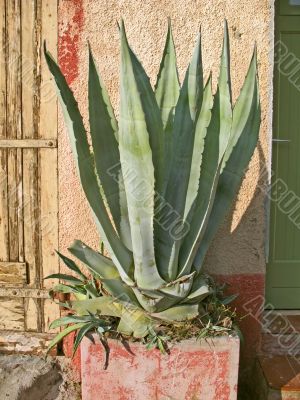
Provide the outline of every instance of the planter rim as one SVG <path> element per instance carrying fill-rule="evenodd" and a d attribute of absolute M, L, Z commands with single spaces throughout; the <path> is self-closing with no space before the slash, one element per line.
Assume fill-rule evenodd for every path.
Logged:
<path fill-rule="evenodd" d="M 235 344 L 240 346 L 240 339 L 238 335 L 233 333 L 234 334 L 226 335 L 197 339 L 196 337 L 182 340 L 177 342 L 176 341 L 172 342 L 172 341 L 168 342 L 168 346 L 169 350 L 176 347 L 182 347 L 187 348 L 191 346 L 195 347 L 195 344 L 197 344 L 202 348 L 208 348 L 213 349 L 214 346 L 221 347 L 226 347 L 230 344 Z M 146 346 L 139 341 L 135 341 L 125 340 L 126 343 L 128 343 L 129 347 L 133 347 Z M 119 344 L 123 346 L 121 340 L 113 338 L 108 338 L 108 343 L 110 342 Z M 96 344 L 100 342 L 99 337 L 96 333 L 92 334 L 94 340 Z M 90 340 L 88 338 L 84 338 L 83 343 Z"/>

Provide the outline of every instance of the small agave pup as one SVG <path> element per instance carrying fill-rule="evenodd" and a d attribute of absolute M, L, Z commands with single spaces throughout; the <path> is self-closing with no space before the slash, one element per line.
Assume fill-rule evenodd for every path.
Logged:
<path fill-rule="evenodd" d="M 83 337 L 91 330 L 98 330 L 104 341 L 106 331 L 112 330 L 111 319 L 117 320 L 116 330 L 122 335 L 140 338 L 157 334 L 156 340 L 160 346 L 159 326 L 197 319 L 203 312 L 202 304 L 212 291 L 209 280 L 202 272 L 204 258 L 210 243 L 233 201 L 257 143 L 260 123 L 260 108 L 255 50 L 240 94 L 234 106 L 231 99 L 228 28 L 226 23 L 217 92 L 213 95 L 210 76 L 204 86 L 203 77 L 200 34 L 183 82 L 180 87 L 177 71 L 175 51 L 170 24 L 156 85 L 154 91 L 141 64 L 129 46 L 123 22 L 120 27 L 121 45 L 120 119 L 117 123 L 106 89 L 98 74 L 92 54 L 89 48 L 89 118 L 92 150 L 89 145 L 87 133 L 74 96 L 57 64 L 45 49 L 45 55 L 50 71 L 54 76 L 82 186 L 93 213 L 99 233 L 110 259 L 77 240 L 68 250 L 87 266 L 92 278 L 87 278 L 72 260 L 60 255 L 68 267 L 78 274 L 78 278 L 60 274 L 50 276 L 65 280 L 67 284 L 57 286 L 53 290 L 75 294 L 76 299 L 68 304 L 74 314 L 54 321 L 53 328 L 72 323 L 52 341 L 50 348 L 71 331 L 78 330 L 75 349 Z"/>

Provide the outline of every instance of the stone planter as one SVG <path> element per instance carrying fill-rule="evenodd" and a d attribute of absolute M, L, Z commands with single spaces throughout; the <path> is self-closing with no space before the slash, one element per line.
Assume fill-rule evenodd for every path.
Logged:
<path fill-rule="evenodd" d="M 163 355 L 156 349 L 148 350 L 141 343 L 130 343 L 130 349 L 125 349 L 121 342 L 109 340 L 110 350 L 109 364 L 107 370 L 104 370 L 105 356 L 103 349 L 95 335 L 95 345 L 89 339 L 84 338 L 81 347 L 82 395 L 82 400 L 222 400 L 236 400 L 237 396 L 238 369 L 239 365 L 239 339 L 235 337 L 221 337 L 204 341 L 188 340 L 171 346 L 169 355 Z"/>

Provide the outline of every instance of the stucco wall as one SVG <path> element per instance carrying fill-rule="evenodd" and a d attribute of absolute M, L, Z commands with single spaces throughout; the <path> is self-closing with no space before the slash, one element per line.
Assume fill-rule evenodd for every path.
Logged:
<path fill-rule="evenodd" d="M 167 17 L 171 17 L 178 58 L 178 67 L 181 80 L 189 61 L 200 25 L 202 30 L 204 69 L 206 78 L 212 69 L 215 85 L 218 74 L 219 58 L 221 49 L 224 17 L 228 20 L 231 43 L 231 67 L 233 99 L 237 97 L 246 73 L 255 41 L 257 42 L 261 100 L 262 104 L 262 123 L 259 143 L 232 211 L 223 225 L 212 245 L 206 260 L 206 268 L 213 274 L 264 274 L 265 260 L 264 250 L 266 231 L 264 204 L 264 195 L 257 187 L 259 176 L 269 162 L 269 149 L 271 130 L 272 88 L 273 0 L 101 0 L 61 0 L 59 7 L 59 59 L 78 100 L 85 118 L 87 118 L 87 40 L 90 41 L 101 75 L 110 93 L 113 105 L 118 113 L 119 91 L 119 40 L 117 21 L 124 18 L 130 43 L 153 81 L 158 70 L 164 44 L 167 25 Z M 59 149 L 59 213 L 60 247 L 63 251 L 76 237 L 97 248 L 99 244 L 99 239 L 77 178 L 64 126 L 60 116 Z"/>

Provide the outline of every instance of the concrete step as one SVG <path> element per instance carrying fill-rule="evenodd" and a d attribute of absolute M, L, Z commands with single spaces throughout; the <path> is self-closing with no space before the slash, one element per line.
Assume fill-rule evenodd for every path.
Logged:
<path fill-rule="evenodd" d="M 262 329 L 264 333 L 283 334 L 300 333 L 300 316 L 299 311 L 275 311 L 267 310 L 263 313 L 262 320 Z"/>
<path fill-rule="evenodd" d="M 256 395 L 255 400 L 300 400 L 300 363 L 291 356 L 275 355 L 273 356 L 259 356 L 257 362 L 255 376 Z"/>
<path fill-rule="evenodd" d="M 254 378 L 256 395 L 255 400 L 300 400 L 300 317 L 299 312 L 274 312 L 266 311 L 263 316 L 263 330 L 261 344 L 260 354 L 257 359 Z"/>
<path fill-rule="evenodd" d="M 300 361 L 300 333 L 292 333 L 283 335 L 281 334 L 267 334 L 263 333 L 261 339 L 260 354 L 268 356 L 269 355 L 285 355 L 293 357 Z"/>

